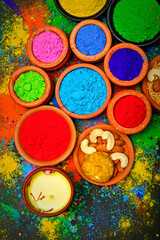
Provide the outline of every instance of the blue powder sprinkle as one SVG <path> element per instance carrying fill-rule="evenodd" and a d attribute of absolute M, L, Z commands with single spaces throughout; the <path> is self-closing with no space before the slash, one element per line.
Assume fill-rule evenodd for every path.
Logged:
<path fill-rule="evenodd" d="M 131 49 L 123 48 L 124 49 L 119 49 L 115 52 L 113 54 L 109 62 L 109 66 L 110 70 L 114 76 L 120 80 L 126 81 L 130 81 L 139 76 L 140 73 L 143 65 L 144 60 L 143 59 L 141 55 L 136 51 Z"/>
<path fill-rule="evenodd" d="M 78 31 L 76 38 L 76 45 L 79 51 L 86 55 L 95 55 L 101 52 L 104 48 L 106 44 L 106 38 L 105 34 L 101 28 L 95 25 L 91 24 L 83 27 Z"/>
<path fill-rule="evenodd" d="M 83 115 L 90 114 L 98 110 L 104 103 L 106 99 L 107 95 L 107 87 L 105 82 L 101 75 L 94 70 L 93 70 L 89 68 L 80 68 L 73 70 L 66 75 L 61 83 L 59 93 L 59 95 L 63 105 L 71 112 L 75 113 L 76 114 Z"/>

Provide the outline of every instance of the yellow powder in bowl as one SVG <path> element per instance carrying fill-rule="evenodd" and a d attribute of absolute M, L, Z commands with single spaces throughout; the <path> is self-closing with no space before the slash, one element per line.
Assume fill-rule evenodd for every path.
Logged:
<path fill-rule="evenodd" d="M 83 172 L 88 178 L 97 182 L 107 182 L 112 177 L 114 169 L 114 164 L 111 158 L 108 153 L 102 152 L 95 152 L 93 153 L 88 155 L 84 161 L 81 167 Z"/>
<path fill-rule="evenodd" d="M 59 0 L 59 2 L 61 6 L 65 11 L 74 16 L 79 17 L 88 17 L 93 15 L 99 12 L 104 6 L 108 0 Z"/>

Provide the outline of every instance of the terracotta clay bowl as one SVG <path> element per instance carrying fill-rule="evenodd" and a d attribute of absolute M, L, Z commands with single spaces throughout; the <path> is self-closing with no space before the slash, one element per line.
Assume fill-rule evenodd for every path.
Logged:
<path fill-rule="evenodd" d="M 69 174 L 62 169 L 58 167 L 52 166 L 44 166 L 46 167 L 41 167 L 36 169 L 29 174 L 25 180 L 23 184 L 22 193 L 23 199 L 25 203 L 29 210 L 33 212 L 33 213 L 43 217 L 53 217 L 58 215 L 62 213 L 68 209 L 72 203 L 75 195 L 75 185 L 72 179 Z M 29 187 L 36 174 L 42 172 L 46 173 L 46 175 L 49 175 L 51 173 L 58 173 L 64 177 L 69 184 L 71 193 L 68 202 L 66 202 L 66 205 L 61 208 L 61 209 L 54 212 L 44 211 L 41 210 L 35 207 L 32 203 L 29 198 Z M 58 184 L 53 182 L 53 187 L 54 189 L 55 184 Z M 40 196 L 43 198 L 43 195 Z M 60 184 L 59 187 L 60 188 L 61 188 Z M 35 196 L 33 195 L 32 195 L 33 197 Z M 37 201 L 37 199 L 34 200 Z M 41 200 L 40 198 L 39 202 Z M 54 196 L 49 196 L 52 197 Z M 51 195 L 53 195 L 52 193 Z"/>
<path fill-rule="evenodd" d="M 152 105 L 154 107 L 158 110 L 160 110 L 160 105 L 153 100 L 149 92 L 147 85 L 147 80 L 148 82 L 147 76 L 143 79 L 142 84 L 142 88 L 143 92 L 146 96 Z M 156 57 L 150 62 L 148 71 L 152 69 L 155 63 L 160 61 L 160 55 L 159 55 Z"/>
<path fill-rule="evenodd" d="M 46 166 L 55 165 L 61 162 L 67 158 L 71 153 L 75 145 L 76 141 L 76 130 L 74 125 L 71 119 L 65 112 L 58 108 L 51 106 L 46 105 L 31 109 L 29 110 L 21 117 L 16 126 L 14 138 L 15 140 L 15 144 L 18 151 L 23 158 L 30 163 L 37 166 Z M 19 135 L 20 131 L 21 128 L 25 120 L 33 114 L 39 112 L 44 111 L 47 110 L 54 111 L 65 119 L 69 127 L 71 134 L 71 136 L 69 144 L 67 148 L 61 155 L 54 159 L 45 161 L 43 160 L 38 160 L 28 154 L 22 146 Z"/>
<path fill-rule="evenodd" d="M 114 46 L 109 50 L 104 59 L 104 69 L 106 73 L 106 74 L 111 81 L 115 84 L 121 86 L 131 86 L 135 85 L 141 81 L 145 76 L 147 74 L 148 68 L 148 59 L 146 55 L 143 50 L 139 47 L 133 44 L 129 43 L 121 43 Z M 138 77 L 134 78 L 134 79 L 129 81 L 121 80 L 120 80 L 114 76 L 112 72 L 110 70 L 109 66 L 109 62 L 113 54 L 118 50 L 123 48 L 130 49 L 138 52 L 142 57 L 144 61 L 142 67 L 141 71 Z"/>
<path fill-rule="evenodd" d="M 104 124 L 100 125 L 96 125 L 85 130 L 79 137 L 77 141 L 76 146 L 73 153 L 74 162 L 77 170 L 80 175 L 86 180 L 94 184 L 103 186 L 112 185 L 117 183 L 126 177 L 129 173 L 132 167 L 134 160 L 134 151 L 133 146 L 128 136 L 119 132 L 110 125 Z M 113 134 L 114 134 L 115 141 L 120 140 L 126 143 L 122 146 L 121 145 L 121 149 L 123 149 L 123 153 L 128 156 L 128 165 L 124 170 L 123 172 L 118 172 L 117 175 L 113 176 L 112 177 L 109 181 L 102 183 L 94 181 L 88 178 L 83 172 L 81 167 L 87 155 L 81 149 L 80 145 L 83 139 L 89 139 L 89 137 L 90 133 L 95 129 L 101 129 L 105 131 L 109 131 Z M 112 150 L 109 152 L 108 153 L 109 155 L 112 154 Z M 113 166 L 116 167 L 116 164 Z M 120 150 L 116 149 L 119 151 L 122 151 Z"/>
<path fill-rule="evenodd" d="M 112 43 L 112 37 L 110 31 L 107 26 L 103 23 L 97 20 L 91 19 L 87 20 L 85 20 L 76 25 L 72 31 L 70 37 L 70 45 L 72 50 L 76 56 L 80 59 L 85 62 L 93 62 L 91 63 L 97 62 L 102 60 L 110 48 Z M 91 24 L 95 25 L 101 28 L 105 34 L 106 38 L 106 44 L 103 50 L 99 53 L 95 55 L 86 55 L 79 51 L 76 45 L 76 37 L 79 30 L 83 27 L 87 25 L 91 25 Z"/>
<path fill-rule="evenodd" d="M 51 97 L 53 93 L 53 84 L 50 80 L 50 79 L 46 72 L 38 67 L 34 66 L 24 66 L 18 69 L 14 72 L 13 73 L 10 78 L 9 85 L 9 92 L 12 99 L 18 104 L 24 107 L 29 108 L 33 108 L 43 104 L 47 103 Z M 38 99 L 32 102 L 27 102 L 20 99 L 16 94 L 14 90 L 14 85 L 20 75 L 29 71 L 33 71 L 39 73 L 43 78 L 45 82 L 46 86 L 44 94 Z"/>
<path fill-rule="evenodd" d="M 55 90 L 55 94 L 57 102 L 61 109 L 64 111 L 69 115 L 74 118 L 81 119 L 88 119 L 96 116 L 100 114 L 104 111 L 108 104 L 109 100 L 110 100 L 112 91 L 110 82 L 103 71 L 99 68 L 91 64 L 81 63 L 83 64 L 76 64 L 69 67 L 65 70 L 63 71 L 58 80 L 56 84 Z M 107 96 L 105 101 L 103 105 L 96 111 L 90 114 L 82 115 L 71 112 L 63 105 L 59 95 L 60 86 L 62 82 L 64 77 L 70 72 L 73 70 L 77 69 L 79 68 L 89 68 L 94 70 L 98 72 L 103 78 L 106 84 L 107 90 Z"/>
<path fill-rule="evenodd" d="M 70 56 L 71 51 L 69 46 L 69 42 L 67 37 L 63 31 L 57 27 L 53 26 L 46 25 L 44 26 L 39 28 L 32 32 L 28 39 L 26 47 L 28 57 L 32 62 L 34 64 L 41 68 L 46 69 L 44 70 L 48 71 L 56 70 L 62 67 L 68 60 Z M 61 54 L 59 57 L 59 58 L 52 62 L 46 63 L 39 60 L 34 56 L 32 48 L 33 44 L 33 40 L 35 37 L 43 32 L 47 31 L 46 30 L 53 32 L 60 36 L 61 39 L 63 44 L 63 49 Z"/>
<path fill-rule="evenodd" d="M 149 123 L 151 118 L 152 112 L 151 104 L 150 103 L 144 94 L 141 93 L 135 90 L 124 90 L 119 92 L 113 97 L 108 105 L 107 112 L 107 116 L 110 123 L 117 131 L 127 134 L 132 134 L 137 133 L 143 130 Z M 126 128 L 118 124 L 116 120 L 115 121 L 114 112 L 114 108 L 116 104 L 121 98 L 125 97 L 128 96 L 135 96 L 140 98 L 143 102 L 146 108 L 146 115 L 142 123 L 140 124 L 136 127 L 130 128 Z"/>

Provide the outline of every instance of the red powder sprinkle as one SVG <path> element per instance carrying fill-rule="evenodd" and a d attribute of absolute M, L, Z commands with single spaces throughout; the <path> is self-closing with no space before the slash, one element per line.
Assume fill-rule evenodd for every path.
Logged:
<path fill-rule="evenodd" d="M 52 160 L 58 157 L 64 153 L 68 146 L 70 142 L 71 136 L 71 134 L 69 126 L 65 119 L 57 113 L 53 111 L 49 110 L 45 110 L 43 111 L 37 112 L 29 116 L 23 123 L 21 127 L 19 135 L 22 146 L 29 155 L 38 160 L 43 161 L 47 161 Z"/>
<path fill-rule="evenodd" d="M 115 119 L 119 125 L 120 125 L 127 128 L 131 128 L 136 127 L 142 123 L 145 118 L 146 114 L 146 108 L 144 103 L 139 97 L 133 96 L 128 96 L 121 98 L 116 104 L 114 108 L 114 115 Z"/>

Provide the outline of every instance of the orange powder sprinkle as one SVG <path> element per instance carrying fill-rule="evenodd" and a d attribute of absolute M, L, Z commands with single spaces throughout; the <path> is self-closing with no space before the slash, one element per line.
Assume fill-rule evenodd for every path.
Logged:
<path fill-rule="evenodd" d="M 0 97 L 0 123 L 1 121 L 0 130 L 0 140 L 1 142 L 3 138 L 7 138 L 7 140 L 5 141 L 9 142 L 14 135 L 14 131 L 16 126 L 17 121 L 19 120 L 21 116 L 26 110 L 26 108 L 24 108 L 18 105 L 11 99 L 10 95 L 6 94 L 1 94 Z"/>
<path fill-rule="evenodd" d="M 75 166 L 73 158 L 72 158 L 70 159 L 69 160 L 69 161 L 67 165 L 67 168 L 65 170 L 68 172 L 72 172 L 73 174 L 74 182 L 78 181 L 79 183 L 81 179 L 81 177 L 78 173 Z"/>

